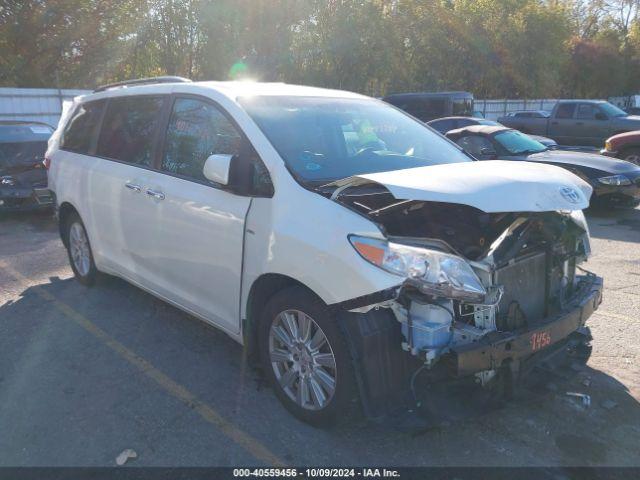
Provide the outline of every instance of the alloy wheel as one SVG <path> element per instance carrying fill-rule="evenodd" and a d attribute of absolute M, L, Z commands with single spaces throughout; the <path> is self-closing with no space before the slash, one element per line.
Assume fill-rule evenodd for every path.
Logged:
<path fill-rule="evenodd" d="M 310 410 L 321 410 L 327 406 L 335 393 L 337 376 L 336 361 L 333 351 L 326 336 L 320 327 L 310 316 L 299 310 L 287 310 L 278 314 L 273 321 L 269 333 L 269 351 L 270 361 L 277 381 L 287 396 L 301 407 Z"/>
<path fill-rule="evenodd" d="M 74 266 L 79 274 L 84 277 L 88 275 L 91 267 L 91 260 L 89 244 L 84 228 L 79 222 L 75 222 L 70 226 L 69 237 L 69 247 L 71 256 Z"/>

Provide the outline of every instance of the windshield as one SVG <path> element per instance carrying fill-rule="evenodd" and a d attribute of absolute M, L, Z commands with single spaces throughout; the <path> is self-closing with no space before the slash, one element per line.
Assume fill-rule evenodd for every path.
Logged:
<path fill-rule="evenodd" d="M 604 102 L 598 105 L 606 115 L 610 117 L 623 117 L 628 116 L 628 113 L 608 102 Z"/>
<path fill-rule="evenodd" d="M 501 132 L 495 135 L 495 140 L 511 154 L 516 155 L 522 154 L 539 153 L 548 149 L 541 143 L 535 140 L 527 135 L 515 130 L 506 130 L 508 131 Z"/>
<path fill-rule="evenodd" d="M 0 125 L 0 168 L 5 167 L 11 167 L 29 165 L 42 161 L 47 147 L 47 141 L 53 130 L 49 127 L 45 125 L 21 125 Z"/>
<path fill-rule="evenodd" d="M 302 182 L 325 183 L 355 175 L 441 164 L 472 161 L 468 156 L 450 142 L 419 122 L 391 106 L 377 100 L 309 97 L 257 96 L 238 99 L 240 103 L 261 129 L 295 175 Z"/>

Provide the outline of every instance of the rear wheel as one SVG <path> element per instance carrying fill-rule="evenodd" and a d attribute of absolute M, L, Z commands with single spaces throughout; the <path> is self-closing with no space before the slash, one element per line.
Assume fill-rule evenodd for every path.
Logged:
<path fill-rule="evenodd" d="M 288 410 L 301 420 L 316 426 L 327 425 L 350 410 L 357 399 L 353 367 L 344 337 L 333 316 L 322 301 L 303 287 L 291 287 L 278 293 L 267 303 L 261 317 L 259 337 L 262 362 L 266 374 L 278 398 Z"/>
<path fill-rule="evenodd" d="M 89 240 L 83 223 L 78 214 L 71 214 L 67 220 L 66 225 L 66 234 L 68 254 L 71 266 L 77 280 L 81 283 L 88 286 L 94 285 L 98 271 L 95 265 Z"/>

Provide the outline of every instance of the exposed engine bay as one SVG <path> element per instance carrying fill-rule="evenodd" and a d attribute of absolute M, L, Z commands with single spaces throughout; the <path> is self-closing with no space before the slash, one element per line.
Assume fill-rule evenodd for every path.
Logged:
<path fill-rule="evenodd" d="M 594 275 L 576 275 L 579 266 L 590 254 L 588 228 L 581 210 L 568 211 L 487 213 L 468 205 L 416 200 L 399 200 L 381 185 L 369 184 L 346 188 L 332 195 L 333 199 L 376 223 L 395 250 L 383 255 L 393 269 L 396 255 L 403 255 L 403 248 L 415 248 L 419 259 L 427 264 L 426 268 L 409 265 L 407 277 L 391 299 L 349 310 L 357 314 L 388 308 L 401 326 L 401 346 L 429 370 L 453 362 L 458 375 L 475 375 L 477 383 L 490 384 L 500 366 L 492 352 L 483 370 L 467 364 L 462 352 L 481 344 L 492 345 L 501 338 L 517 339 L 516 335 L 529 331 L 526 341 L 531 344 L 529 355 L 559 340 L 546 331 L 537 332 L 537 328 L 568 311 L 574 300 L 590 288 Z M 361 239 L 350 240 L 365 259 L 378 246 Z M 420 253 L 423 249 L 437 252 L 429 255 Z"/>

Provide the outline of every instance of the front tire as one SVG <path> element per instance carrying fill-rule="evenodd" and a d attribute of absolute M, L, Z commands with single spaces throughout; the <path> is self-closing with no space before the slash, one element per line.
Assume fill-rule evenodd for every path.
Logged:
<path fill-rule="evenodd" d="M 344 336 L 332 314 L 321 300 L 305 288 L 296 286 L 277 293 L 269 300 L 262 313 L 259 328 L 259 337 L 261 360 L 266 375 L 276 395 L 288 411 L 301 420 L 315 426 L 327 426 L 351 410 L 357 399 L 357 392 L 352 362 Z"/>
<path fill-rule="evenodd" d="M 66 222 L 65 232 L 67 241 L 67 248 L 70 264 L 76 279 L 82 284 L 86 286 L 91 286 L 95 284 L 98 271 L 95 265 L 91 248 L 84 224 L 78 215 L 74 213 L 70 215 Z"/>

